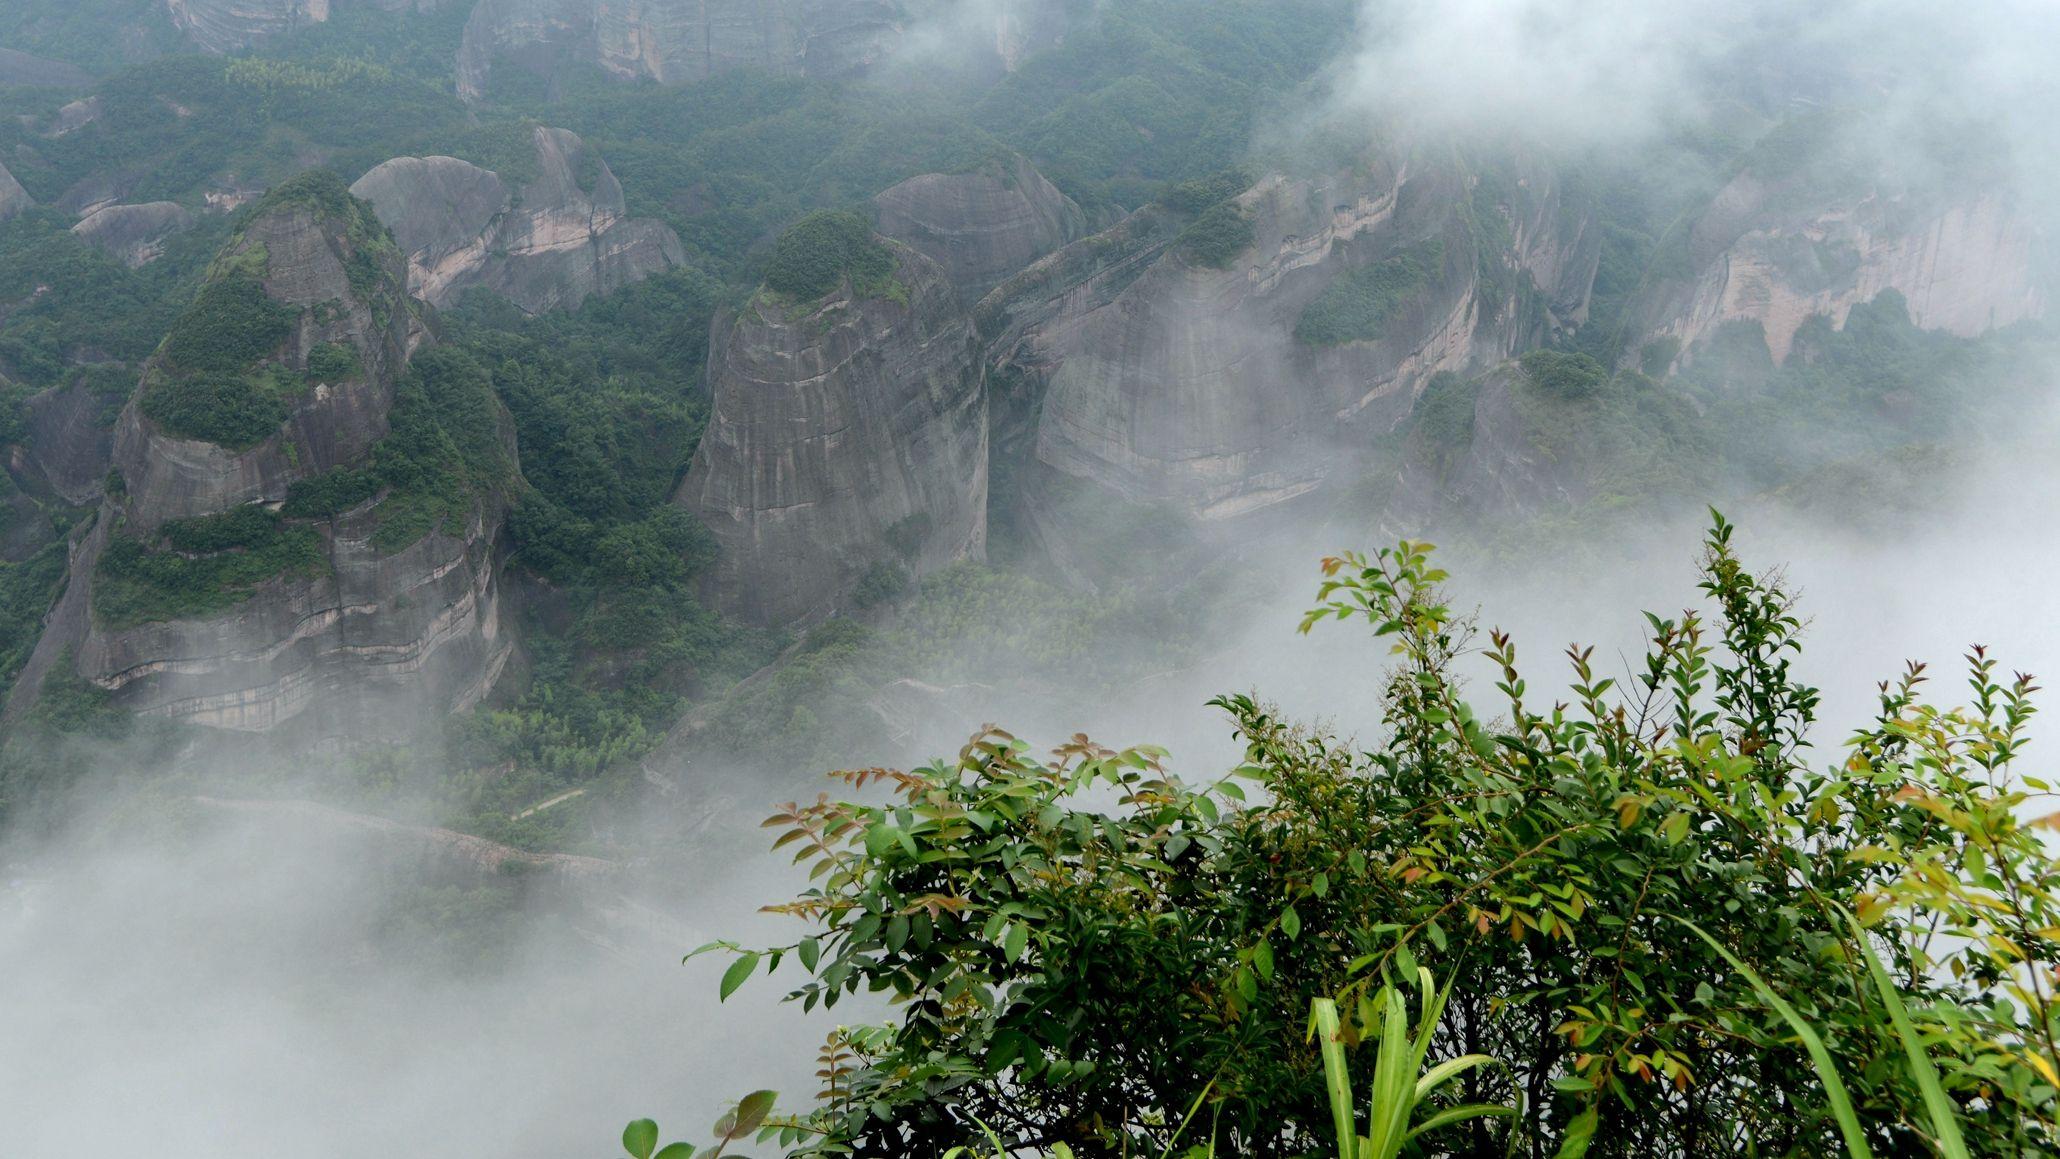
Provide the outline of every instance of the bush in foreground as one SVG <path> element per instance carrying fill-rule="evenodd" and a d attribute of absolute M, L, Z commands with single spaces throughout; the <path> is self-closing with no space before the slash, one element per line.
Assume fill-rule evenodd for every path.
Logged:
<path fill-rule="evenodd" d="M 1879 714 L 1830 769 L 1812 766 L 1803 747 L 1819 695 L 1794 677 L 1801 621 L 1779 581 L 1745 569 L 1720 518 L 1707 539 L 1701 587 L 1717 614 L 1649 619 L 1650 645 L 1626 682 L 1597 675 L 1588 650 L 1572 649 L 1564 701 L 1540 703 L 1500 632 L 1479 651 L 1497 675 L 1493 718 L 1464 698 L 1455 669 L 1475 648 L 1422 544 L 1326 561 L 1321 602 L 1304 624 L 1363 617 L 1396 655 L 1372 752 L 1294 723 L 1245 696 L 1220 699 L 1246 745 L 1245 761 L 1221 780 L 1194 787 L 1165 772 L 1157 749 L 1107 750 L 1078 737 L 1046 761 L 1001 731 L 977 736 L 952 763 L 841 774 L 851 789 L 889 789 L 890 798 L 789 805 L 767 823 L 811 870 L 815 886 L 782 908 L 812 925 L 795 943 L 735 954 L 722 993 L 793 961 L 804 976 L 790 997 L 809 1008 L 865 992 L 895 1000 L 889 1025 L 836 1031 L 823 1055 L 823 1109 L 762 1128 L 793 1149 L 936 1155 L 992 1134 L 992 1150 L 1138 1154 L 1194 1145 L 1229 1154 L 1300 1155 L 1332 1150 L 1333 1100 L 1318 1051 L 1302 1041 L 1311 1004 L 1335 1003 L 1342 1046 L 1381 1039 L 1388 980 L 1432 971 L 1452 988 L 1424 1057 L 1431 1064 L 1484 1055 L 1504 1068 L 1471 1067 L 1422 1107 L 1499 1105 L 1517 1112 L 1456 1122 L 1434 1141 L 1444 1153 L 1549 1155 L 1931 1153 L 1942 1113 L 1981 1155 L 2045 1153 L 2055 1144 L 2055 946 L 2060 928 L 2060 871 L 2029 814 L 2045 783 L 2013 771 L 2032 712 L 2030 678 L 1999 681 L 1985 652 L 1970 655 L 1971 707 L 1945 711 L 1923 702 L 1921 666 L 1882 686 Z M 1941 1100 L 1926 1103 L 1927 1058 L 1943 1073 Z"/>

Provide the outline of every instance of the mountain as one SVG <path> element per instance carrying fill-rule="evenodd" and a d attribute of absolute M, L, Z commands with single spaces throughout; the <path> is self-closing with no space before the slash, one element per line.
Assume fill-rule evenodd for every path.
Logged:
<path fill-rule="evenodd" d="M 351 186 L 352 194 L 369 202 L 408 254 L 410 292 L 434 305 L 445 306 L 474 285 L 494 290 L 528 312 L 575 307 L 590 294 L 604 294 L 684 262 L 679 239 L 669 227 L 651 220 L 628 219 L 621 185 L 601 157 L 570 131 L 539 126 L 528 132 L 531 156 L 521 173 L 506 176 L 448 156 L 394 158 L 373 168 Z"/>
<path fill-rule="evenodd" d="M 710 356 L 711 417 L 677 500 L 707 523 L 722 550 L 708 586 L 715 604 L 755 624 L 816 620 L 852 603 L 856 588 L 932 571 L 954 561 L 983 556 L 986 530 L 987 408 L 982 367 L 972 323 L 944 269 L 909 247 L 876 237 L 856 214 L 808 218 L 783 238 L 772 276 L 733 319 L 720 320 Z"/>
<path fill-rule="evenodd" d="M 194 302 L 166 337 L 116 425 L 109 491 L 91 528 L 74 550 L 67 589 L 14 693 L 16 714 L 54 666 L 68 664 L 125 710 L 233 730 L 268 731 L 292 725 L 311 740 L 331 740 L 476 702 L 509 658 L 491 550 L 515 473 L 512 425 L 471 360 L 435 351 L 421 311 L 405 292 L 405 261 L 390 235 L 332 173 L 316 170 L 269 193 L 215 260 Z"/>
<path fill-rule="evenodd" d="M 1433 374 L 1499 360 L 1582 321 L 1598 255 L 1597 235 L 1580 205 L 1564 203 L 1548 171 L 1475 174 L 1450 160 L 1377 159 L 1321 178 L 1271 175 L 1213 204 L 1147 208 L 1131 220 L 1044 260 L 983 303 L 983 327 L 995 340 L 997 362 L 1031 383 L 1035 460 L 1044 467 L 1147 502 L 1172 501 L 1205 518 L 1234 516 L 1304 495 L 1350 466 L 1349 443 L 1398 423 Z"/>
<path fill-rule="evenodd" d="M 993 160 L 966 173 L 918 175 L 883 191 L 873 199 L 877 232 L 912 247 L 943 267 L 963 302 L 971 306 L 1009 277 L 1088 232 L 1083 210 L 1020 157 Z"/>

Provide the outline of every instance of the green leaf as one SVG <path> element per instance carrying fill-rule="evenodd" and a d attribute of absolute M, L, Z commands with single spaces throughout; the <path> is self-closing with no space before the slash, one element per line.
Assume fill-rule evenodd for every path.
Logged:
<path fill-rule="evenodd" d="M 1003 947 L 1006 960 L 1011 963 L 1019 961 L 1024 955 L 1027 949 L 1029 933 L 1027 925 L 1020 923 L 1010 923 L 1004 936 Z"/>
<path fill-rule="evenodd" d="M 1571 1121 L 1554 1159 L 1581 1159 L 1587 1152 L 1599 1125 L 1599 1108 L 1590 1106 Z"/>
<path fill-rule="evenodd" d="M 1872 1152 L 1857 1118 L 1846 1088 L 1826 1047 L 1812 1026 L 1788 1003 L 1782 999 L 1760 975 L 1709 934 L 1686 918 L 1675 918 L 1696 934 L 1750 982 L 1764 1003 L 1780 1015 L 1803 1042 L 1822 1083 L 1851 1159 L 1872 1159 Z"/>
<path fill-rule="evenodd" d="M 815 972 L 820 954 L 820 943 L 816 937 L 811 936 L 803 940 L 797 947 L 797 955 L 807 971 L 811 974 Z"/>
<path fill-rule="evenodd" d="M 658 1151 L 652 1159 L 691 1159 L 696 1152 L 695 1146 L 685 1142 L 676 1142 L 666 1146 Z"/>
<path fill-rule="evenodd" d="M 1262 940 L 1254 946 L 1252 954 L 1253 966 L 1262 980 L 1271 981 L 1274 973 L 1274 958 L 1269 942 Z"/>
<path fill-rule="evenodd" d="M 725 972 L 721 980 L 719 991 L 719 1001 L 725 1000 L 739 988 L 754 973 L 760 957 L 756 952 L 747 952 L 739 957 Z"/>
<path fill-rule="evenodd" d="M 776 1093 L 770 1090 L 762 1090 L 751 1093 L 741 1100 L 735 1113 L 734 1135 L 741 1136 L 757 1129 L 770 1112 L 776 1099 Z"/>
<path fill-rule="evenodd" d="M 1297 912 L 1293 907 L 1288 907 L 1282 914 L 1280 920 L 1280 927 L 1283 933 L 1291 940 L 1297 939 L 1301 928 L 1301 921 Z"/>
<path fill-rule="evenodd" d="M 650 1159 L 657 1143 L 659 1129 L 655 1121 L 645 1118 L 632 1121 L 625 1127 L 622 1136 L 622 1142 L 625 1149 L 635 1159 Z"/>

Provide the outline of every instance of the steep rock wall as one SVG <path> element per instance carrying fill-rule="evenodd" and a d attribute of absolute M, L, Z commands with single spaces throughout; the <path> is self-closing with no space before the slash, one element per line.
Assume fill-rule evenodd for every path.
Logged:
<path fill-rule="evenodd" d="M 1793 181 L 1771 181 L 1746 171 L 1727 185 L 1693 226 L 1690 245 L 1696 273 L 1685 283 L 1663 288 L 1649 312 L 1648 339 L 1671 339 L 1689 354 L 1728 322 L 1758 323 L 1774 361 L 1785 361 L 1797 331 L 1808 318 L 1821 314 L 1840 328 L 1853 307 L 1891 289 L 1903 294 L 1916 325 L 1970 337 L 2045 314 L 2046 290 L 2039 272 L 2042 240 L 2036 227 L 2008 195 L 1987 189 L 1913 195 L 1881 185 L 1857 195 L 1813 197 Z"/>
<path fill-rule="evenodd" d="M 193 221 L 187 211 L 175 203 L 162 201 L 132 205 L 113 205 L 100 208 L 73 226 L 71 232 L 133 268 L 147 264 L 162 253 L 164 239 L 191 227 Z"/>
<path fill-rule="evenodd" d="M 1019 156 L 964 173 L 918 175 L 875 196 L 876 229 L 884 236 L 898 240 L 939 263 L 967 305 L 975 304 L 996 286 L 1048 254 L 1084 235 L 1087 221 L 1081 209 Z"/>
<path fill-rule="evenodd" d="M 1004 287 L 981 307 L 983 327 L 997 335 L 1001 361 L 1042 381 L 1034 453 L 1041 464 L 1142 501 L 1171 501 L 1206 519 L 1237 516 L 1314 491 L 1350 461 L 1336 438 L 1359 440 L 1396 423 L 1430 376 L 1505 356 L 1583 318 L 1600 249 L 1584 213 L 1562 204 L 1548 172 L 1521 170 L 1489 196 L 1465 167 L 1446 159 L 1376 159 L 1326 178 L 1267 177 L 1235 200 L 1251 227 L 1252 243 L 1220 269 L 1197 260 L 1164 223 L 1128 224 L 1054 254 Z M 1356 330 L 1305 324 L 1311 310 L 1363 315 Z"/>
<path fill-rule="evenodd" d="M 116 425 L 114 459 L 121 481 L 74 552 L 66 592 L 7 708 L 15 716 L 39 694 L 43 677 L 64 657 L 126 710 L 230 731 L 283 731 L 305 743 L 346 745 L 366 736 L 392 737 L 483 697 L 508 662 L 512 642 L 502 624 L 491 550 L 505 511 L 504 488 L 483 487 L 418 535 L 382 538 L 380 532 L 395 517 L 387 487 L 333 516 L 283 517 L 274 525 L 311 547 L 298 562 L 205 603 L 166 612 L 108 603 L 111 592 L 137 590 L 136 555 L 171 566 L 260 548 L 186 546 L 170 533 L 262 507 L 276 509 L 294 484 L 334 468 L 360 468 L 388 429 L 398 382 L 428 333 L 404 290 L 404 266 L 398 246 L 333 176 L 317 173 L 270 195 L 213 266 L 210 279 L 260 276 L 264 298 L 298 318 L 251 374 L 303 373 L 307 385 L 277 432 L 244 450 L 169 432 L 148 414 L 149 391 L 162 388 L 181 330 L 175 329 Z M 515 451 L 512 421 L 490 401 L 492 436 L 512 478 Z M 111 572 L 103 565 L 119 552 L 130 570 Z M 179 326 L 219 324 L 220 317 L 187 317 Z"/>
<path fill-rule="evenodd" d="M 370 202 L 408 255 L 410 292 L 437 306 L 447 305 L 473 285 L 492 289 L 528 312 L 575 307 L 590 294 L 603 294 L 684 262 L 679 238 L 661 222 L 627 218 L 622 188 L 612 172 L 578 136 L 562 129 L 539 127 L 533 133 L 537 177 L 513 190 L 494 172 L 451 157 L 396 158 L 371 169 L 352 186 L 353 194 Z"/>
<path fill-rule="evenodd" d="M 835 76 L 858 70 L 882 57 L 903 27 L 902 4 L 890 0 L 479 0 L 467 23 L 457 62 L 459 93 L 473 99 L 483 94 L 493 67 L 505 60 L 547 75 L 569 64 L 587 64 L 624 79 L 648 78 L 663 83 L 685 83 L 743 68 L 785 75 Z"/>
<path fill-rule="evenodd" d="M 898 246 L 894 287 L 875 296 L 859 296 L 848 283 L 815 303 L 789 304 L 763 291 L 728 326 L 719 326 L 710 358 L 711 416 L 677 500 L 706 521 L 723 549 L 709 586 L 717 604 L 757 624 L 783 624 L 820 618 L 845 605 L 854 584 L 875 566 L 904 567 L 918 574 L 985 553 L 988 412 L 973 326 L 941 268 L 912 250 Z"/>
<path fill-rule="evenodd" d="M 0 164 L 0 222 L 8 221 L 35 206 L 35 201 L 6 168 L 4 164 Z"/>
<path fill-rule="evenodd" d="M 440 6 L 445 0 L 162 0 L 162 5 L 175 28 L 200 51 L 218 54 L 235 52 L 328 21 L 337 5 L 348 7 L 354 4 L 386 11 L 430 10 Z"/>

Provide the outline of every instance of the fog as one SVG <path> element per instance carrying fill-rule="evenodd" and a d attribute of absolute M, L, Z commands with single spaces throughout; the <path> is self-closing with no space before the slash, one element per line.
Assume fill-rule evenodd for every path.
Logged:
<path fill-rule="evenodd" d="M 452 861 L 426 836 L 372 839 L 344 825 L 193 802 L 237 770 L 187 767 L 157 783 L 70 802 L 48 832 L 0 834 L 0 1158 L 140 1150 L 169 1159 L 485 1155 L 518 1159 L 609 1154 L 625 1120 L 650 1114 L 674 1137 L 700 1142 L 724 1102 L 766 1086 L 807 1107 L 817 1043 L 848 1011 L 805 1017 L 778 1002 L 794 972 L 715 1002 L 719 956 L 681 965 L 681 954 L 706 940 L 782 941 L 799 927 L 756 911 L 797 886 L 755 825 L 770 803 L 815 790 L 817 770 L 757 780 L 705 762 L 661 771 L 689 789 L 597 820 L 649 855 L 587 875 L 550 867 L 490 874 Z M 1647 148 L 1688 124 L 1723 118 L 1742 87 L 1768 85 L 1804 102 L 1874 92 L 1897 115 L 1977 119 L 2008 134 L 2027 191 L 2053 168 L 2051 52 L 2060 12 L 2029 0 L 1984 0 L 1944 7 L 1903 0 L 1845 0 L 1827 5 L 1609 0 L 1375 0 L 1301 117 L 1574 147 Z M 2059 672 L 2060 465 L 2049 452 L 2060 422 L 2030 414 L 2011 443 L 1972 447 L 1926 506 L 1849 527 L 1763 501 L 1730 511 L 1750 565 L 1783 566 L 1810 622 L 1801 673 L 1826 692 L 1816 740 L 1824 759 L 1873 706 L 1873 686 L 1913 658 L 1933 663 L 1935 696 L 1958 703 L 1959 657 L 1969 643 L 1992 644 L 2004 669 Z M 1293 715 L 1372 741 L 1386 650 L 1357 622 L 1295 633 L 1326 553 L 1379 546 L 1370 527 L 1326 518 L 1268 529 L 1239 555 L 1259 595 L 1222 610 L 1194 664 L 1115 688 L 1084 688 L 1031 701 L 1004 682 L 966 695 L 953 722 L 929 721 L 898 758 L 947 754 L 987 720 L 1047 746 L 1081 730 L 1108 744 L 1161 743 L 1192 780 L 1222 771 L 1238 749 L 1210 695 L 1253 690 Z M 1701 522 L 1686 515 L 1521 563 L 1454 550 L 1453 602 L 1514 633 L 1533 689 L 1559 688 L 1568 643 L 1594 643 L 1606 675 L 1628 675 L 1646 608 L 1669 616 L 1692 606 Z M 992 48 L 964 9 L 915 42 L 912 67 Z M 463 910 L 480 890 L 516 901 L 473 923 Z M 1464 542 L 1463 530 L 1430 526 L 1408 534 Z M 486 948 L 448 943 L 453 928 Z"/>

